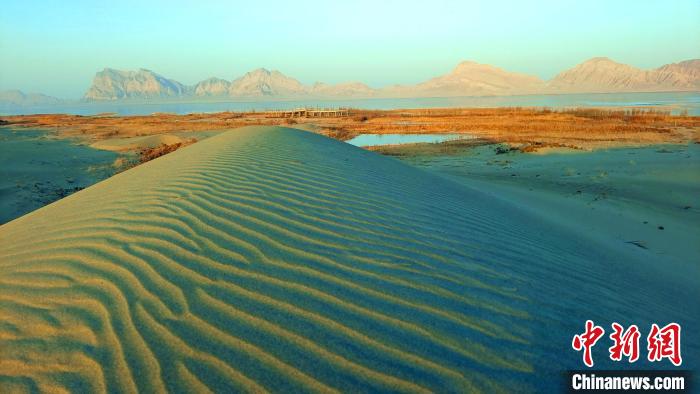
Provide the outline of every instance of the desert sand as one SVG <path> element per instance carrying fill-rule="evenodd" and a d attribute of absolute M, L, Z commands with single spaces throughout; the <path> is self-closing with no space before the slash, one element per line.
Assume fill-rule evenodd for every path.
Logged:
<path fill-rule="evenodd" d="M 120 151 L 133 151 L 157 147 L 161 145 L 172 145 L 185 142 L 188 140 L 187 139 L 173 134 L 159 134 L 157 135 L 137 137 L 117 138 L 101 140 L 93 143 L 90 146 L 95 149 L 122 152 Z"/>
<path fill-rule="evenodd" d="M 386 146 L 372 148 L 385 154 L 400 158 L 410 164 L 445 176 L 534 213 L 542 220 L 550 220 L 565 226 L 583 238 L 593 238 L 600 242 L 639 248 L 656 257 L 660 268 L 692 266 L 700 253 L 700 207 L 697 203 L 697 197 L 700 193 L 700 144 L 654 145 L 601 149 L 590 152 L 561 148 L 542 149 L 534 153 L 524 153 L 518 150 L 506 150 L 503 144 L 467 146 L 469 142 L 450 141 L 445 143 Z"/>
<path fill-rule="evenodd" d="M 278 127 L 247 127 L 219 134 L 124 172 L 0 227 L 0 386 L 10 392 L 41 391 L 147 392 L 170 391 L 208 392 L 213 391 L 345 391 L 440 392 L 557 390 L 559 382 L 550 377 L 563 369 L 580 367 L 580 355 L 570 350 L 571 335 L 580 332 L 587 318 L 604 325 L 612 317 L 644 326 L 652 322 L 679 321 L 688 333 L 700 329 L 698 315 L 690 314 L 700 293 L 696 266 L 684 266 L 685 275 L 671 274 L 657 268 L 658 260 L 639 249 L 582 239 L 568 228 L 546 220 L 470 186 L 313 133 Z M 695 368 L 700 348 L 697 336 L 684 336 L 685 366 Z M 605 367 L 604 349 L 599 349 L 598 364 Z"/>
<path fill-rule="evenodd" d="M 72 139 L 56 138 L 42 130 L 34 130 L 6 128 L 0 128 L 0 225 L 72 193 L 109 177 L 114 173 L 113 165 L 118 158 L 118 153 L 98 150 L 76 144 Z"/>

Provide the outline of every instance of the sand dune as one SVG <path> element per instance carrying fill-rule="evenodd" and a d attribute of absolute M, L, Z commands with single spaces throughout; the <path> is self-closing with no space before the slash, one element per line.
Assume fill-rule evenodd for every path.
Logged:
<path fill-rule="evenodd" d="M 251 391 L 447 392 L 552 389 L 560 382 L 545 378 L 552 371 L 581 362 L 566 344 L 585 319 L 615 313 L 640 324 L 654 319 L 683 318 L 698 287 L 677 282 L 661 301 L 654 287 L 639 292 L 617 289 L 605 280 L 644 278 L 645 256 L 594 247 L 474 190 L 385 157 L 311 133 L 276 127 L 249 127 L 224 133 L 127 171 L 0 227 L 0 387 L 9 391 L 182 392 Z M 592 301 L 583 304 L 573 288 L 592 294 Z M 699 349 L 696 339 L 686 338 L 687 353 Z M 617 262 L 636 266 L 634 273 L 613 266 Z M 682 321 L 691 333 L 697 324 L 693 317 Z M 663 284 L 664 276 L 657 275 L 653 282 Z"/>
<path fill-rule="evenodd" d="M 91 147 L 102 150 L 117 151 L 117 152 L 157 147 L 164 144 L 169 145 L 186 142 L 187 139 L 176 135 L 168 134 L 163 134 L 159 135 L 143 136 L 138 137 L 120 138 L 107 139 L 95 142 L 90 145 Z"/>

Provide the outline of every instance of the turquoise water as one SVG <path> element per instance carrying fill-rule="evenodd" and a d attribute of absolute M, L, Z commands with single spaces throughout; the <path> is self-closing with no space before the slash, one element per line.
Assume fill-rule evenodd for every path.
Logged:
<path fill-rule="evenodd" d="M 472 136 L 465 134 L 363 134 L 345 142 L 352 145 L 359 146 L 395 145 L 397 144 L 418 143 L 435 143 L 457 139 L 465 139 L 473 138 Z"/>
<path fill-rule="evenodd" d="M 228 101 L 201 101 L 197 102 L 175 101 L 165 101 L 157 103 L 148 103 L 133 101 L 88 103 L 84 102 L 76 102 L 45 106 L 19 106 L 0 104 L 0 115 L 46 113 L 66 113 L 82 115 L 91 115 L 108 112 L 120 115 L 145 115 L 158 112 L 164 112 L 181 114 L 192 113 L 232 111 L 258 111 L 295 108 L 303 106 L 316 107 L 346 107 L 368 109 L 392 109 L 458 107 L 509 107 L 526 106 L 559 108 L 577 106 L 618 106 L 669 107 L 675 114 L 685 110 L 692 115 L 700 115 L 700 92 L 682 92 L 680 93 L 630 93 L 543 95 L 464 97 L 402 98 L 327 100 Z"/>
<path fill-rule="evenodd" d="M 102 151 L 76 144 L 69 140 L 52 138 L 51 134 L 41 130 L 19 130 L 7 128 L 0 128 L 0 225 L 109 177 L 114 173 L 113 161 L 119 156 L 112 152 Z"/>

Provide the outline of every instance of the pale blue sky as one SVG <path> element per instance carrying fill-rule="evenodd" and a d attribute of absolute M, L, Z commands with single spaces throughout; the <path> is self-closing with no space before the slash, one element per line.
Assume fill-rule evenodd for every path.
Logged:
<path fill-rule="evenodd" d="M 105 67 L 124 69 L 147 68 L 190 85 L 211 76 L 231 79 L 257 67 L 277 69 L 308 84 L 318 80 L 334 83 L 351 80 L 363 81 L 375 87 L 396 83 L 415 83 L 449 71 L 461 60 L 472 60 L 547 78 L 593 56 L 604 56 L 645 69 L 700 56 L 700 0 L 646 1 L 464 1 L 406 1 L 358 0 L 341 2 L 325 1 L 152 1 L 4 0 L 0 8 L 0 90 L 15 88 L 69 98 L 79 98 L 88 87 L 95 72 Z"/>

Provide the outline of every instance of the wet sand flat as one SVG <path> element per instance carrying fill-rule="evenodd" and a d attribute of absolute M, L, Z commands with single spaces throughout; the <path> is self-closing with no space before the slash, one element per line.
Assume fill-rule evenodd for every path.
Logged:
<path fill-rule="evenodd" d="M 79 145 L 69 139 L 59 139 L 45 130 L 0 128 L 0 225 L 91 185 L 112 175 L 116 170 L 112 164 L 119 156 L 111 152 L 102 151 Z"/>
<path fill-rule="evenodd" d="M 613 244 L 623 244 L 642 249 L 658 258 L 663 270 L 669 264 L 692 267 L 700 251 L 700 207 L 697 202 L 700 195 L 700 144 L 679 144 L 596 150 L 592 152 L 565 150 L 532 154 L 513 151 L 503 154 L 494 153 L 500 146 L 487 145 L 463 149 L 461 153 L 449 154 L 424 154 L 403 156 L 403 160 L 415 166 L 428 169 L 512 203 L 541 217 L 568 227 L 582 236 Z M 410 146 L 389 149 L 395 154 L 414 151 Z"/>

